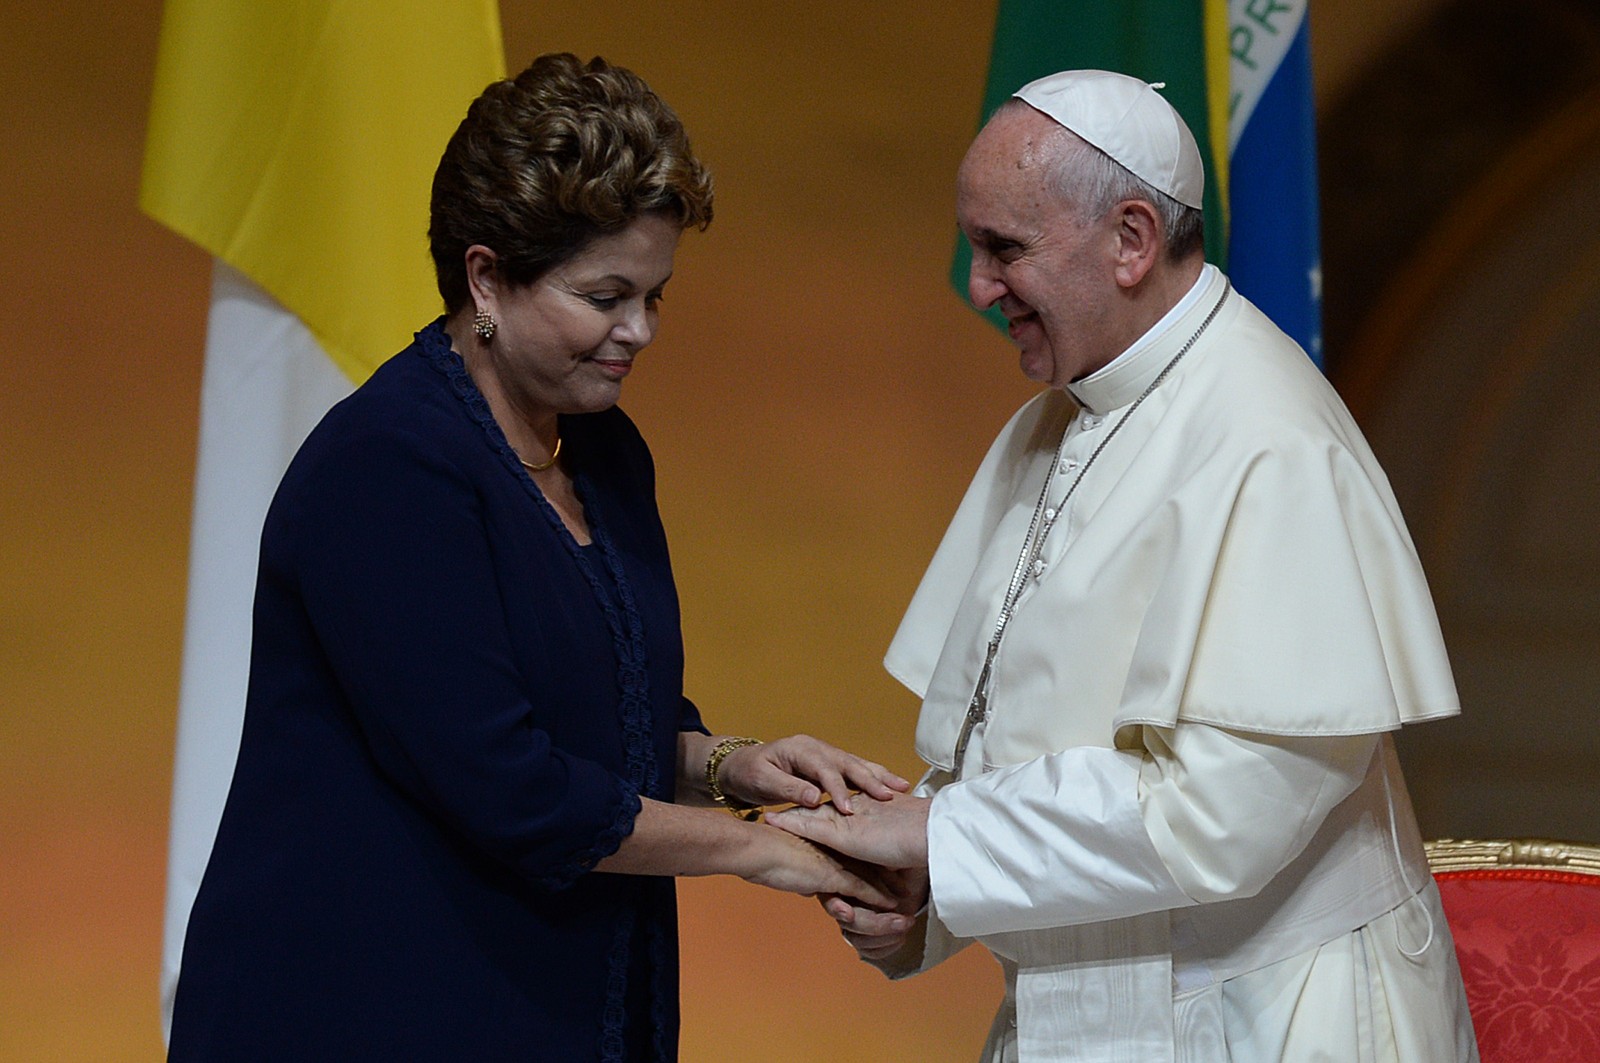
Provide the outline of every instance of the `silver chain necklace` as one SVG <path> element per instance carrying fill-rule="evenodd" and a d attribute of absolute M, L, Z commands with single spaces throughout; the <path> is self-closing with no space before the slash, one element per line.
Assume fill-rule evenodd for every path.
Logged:
<path fill-rule="evenodd" d="M 1231 282 L 1226 282 L 1222 295 L 1198 328 L 1110 429 L 1081 466 L 1058 507 L 1047 507 L 1047 500 L 1066 445 L 1067 434 L 1064 430 L 1034 509 L 1028 530 L 996 622 L 955 747 L 952 768 L 952 779 L 960 779 L 968 746 L 975 726 L 989 715 L 989 698 L 994 662 L 1030 571 L 1037 573 L 1045 540 L 1096 459 L 1137 409 L 1167 377 L 1215 319 L 1231 292 Z"/>

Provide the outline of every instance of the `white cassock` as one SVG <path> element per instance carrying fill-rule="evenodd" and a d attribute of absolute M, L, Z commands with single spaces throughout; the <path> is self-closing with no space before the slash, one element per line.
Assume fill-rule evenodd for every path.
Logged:
<path fill-rule="evenodd" d="M 984 1058 L 995 1061 L 1451 1063 L 1478 1058 L 1458 968 L 1387 732 L 1460 710 L 1424 574 L 1386 480 L 1342 402 L 1302 352 L 1208 265 L 1192 291 L 1131 349 L 1063 394 L 1051 390 L 1023 406 L 992 445 L 927 572 L 885 660 L 890 671 L 923 699 L 916 748 L 929 765 L 931 902 L 921 939 L 889 973 L 913 974 L 977 938 L 999 957 L 1008 983 Z M 952 759 L 980 670 L 1036 509 L 1054 518 L 1036 564 L 1029 566 L 992 670 L 986 718 L 972 730 L 957 783 Z"/>

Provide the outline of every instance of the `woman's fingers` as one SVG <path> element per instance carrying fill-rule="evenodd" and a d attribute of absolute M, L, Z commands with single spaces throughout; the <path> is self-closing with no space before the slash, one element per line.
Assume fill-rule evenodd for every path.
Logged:
<path fill-rule="evenodd" d="M 854 788 L 880 801 L 891 799 L 895 793 L 909 791 L 912 784 L 879 764 L 857 758 L 857 762 L 847 771 L 848 779 Z"/>
<path fill-rule="evenodd" d="M 912 784 L 881 765 L 823 742 L 803 736 L 795 736 L 811 744 L 806 764 L 815 774 L 811 776 L 824 783 L 835 804 L 839 804 L 839 795 L 855 790 L 865 793 L 877 800 L 888 800 L 897 792 L 907 792 Z M 826 774 L 826 779 L 817 777 Z"/>
<path fill-rule="evenodd" d="M 804 772 L 797 772 L 783 749 L 787 739 L 736 749 L 723 760 L 720 775 L 723 791 L 740 799 L 757 805 L 792 804 L 814 807 L 820 804 L 823 794 L 817 783 Z"/>
<path fill-rule="evenodd" d="M 852 814 L 850 787 L 846 784 L 843 774 L 831 764 L 826 764 L 818 772 L 818 780 L 830 797 L 833 805 L 846 815 Z"/>
<path fill-rule="evenodd" d="M 907 791 L 912 784 L 880 765 L 809 736 L 798 735 L 735 751 L 722 762 L 724 788 L 744 800 L 762 804 L 790 803 L 810 808 L 820 805 L 825 794 L 845 813 L 853 812 L 852 791 L 858 790 L 877 800 L 889 800 L 895 793 Z"/>
<path fill-rule="evenodd" d="M 824 793 L 831 797 L 835 805 L 847 811 L 849 788 L 845 782 L 843 771 L 854 758 L 851 754 L 806 735 L 795 735 L 767 745 L 766 749 L 774 767 L 792 777 L 814 783 L 819 789 L 807 794 L 808 800 L 796 800 L 793 802 L 810 808 L 820 804 Z"/>
<path fill-rule="evenodd" d="M 788 767 L 793 773 L 815 781 L 830 797 L 834 805 L 847 815 L 853 813 L 852 792 L 858 790 L 877 800 L 887 800 L 898 790 L 909 790 L 910 784 L 877 764 L 823 742 L 803 736 L 795 736 L 791 745 L 778 752 L 789 757 Z M 815 808 L 815 803 L 802 801 L 796 803 Z"/>
<path fill-rule="evenodd" d="M 815 781 L 780 764 L 767 760 L 763 760 L 755 766 L 755 787 L 767 796 L 761 803 L 766 804 L 790 803 L 808 807 L 816 807 L 821 803 L 826 789 L 819 779 Z"/>

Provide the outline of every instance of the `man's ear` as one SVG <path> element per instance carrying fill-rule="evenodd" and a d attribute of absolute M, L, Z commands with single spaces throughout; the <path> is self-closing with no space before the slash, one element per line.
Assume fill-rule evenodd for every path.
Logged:
<path fill-rule="evenodd" d="M 1165 253 L 1165 233 L 1161 218 L 1152 204 L 1140 199 L 1130 199 L 1118 204 L 1115 210 L 1118 244 L 1115 278 L 1119 286 L 1130 289 L 1136 287 L 1156 264 L 1160 256 Z"/>
<path fill-rule="evenodd" d="M 464 255 L 466 276 L 470 296 L 475 306 L 493 314 L 496 309 L 496 301 L 502 282 L 497 270 L 497 257 L 494 251 L 482 245 L 475 244 L 468 247 Z"/>

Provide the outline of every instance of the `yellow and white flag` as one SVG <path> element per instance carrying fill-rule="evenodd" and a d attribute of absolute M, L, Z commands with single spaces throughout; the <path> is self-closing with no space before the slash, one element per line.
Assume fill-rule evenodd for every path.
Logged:
<path fill-rule="evenodd" d="M 163 1027 L 168 1026 L 187 919 L 213 840 L 233 770 L 244 708 L 259 535 L 267 506 L 288 461 L 320 416 L 439 310 L 426 239 L 430 177 L 446 142 L 473 97 L 505 71 L 496 0 L 168 0 L 164 12 L 141 190 L 143 210 L 214 255 L 213 291 L 206 346 L 172 812 L 162 979 Z"/>

